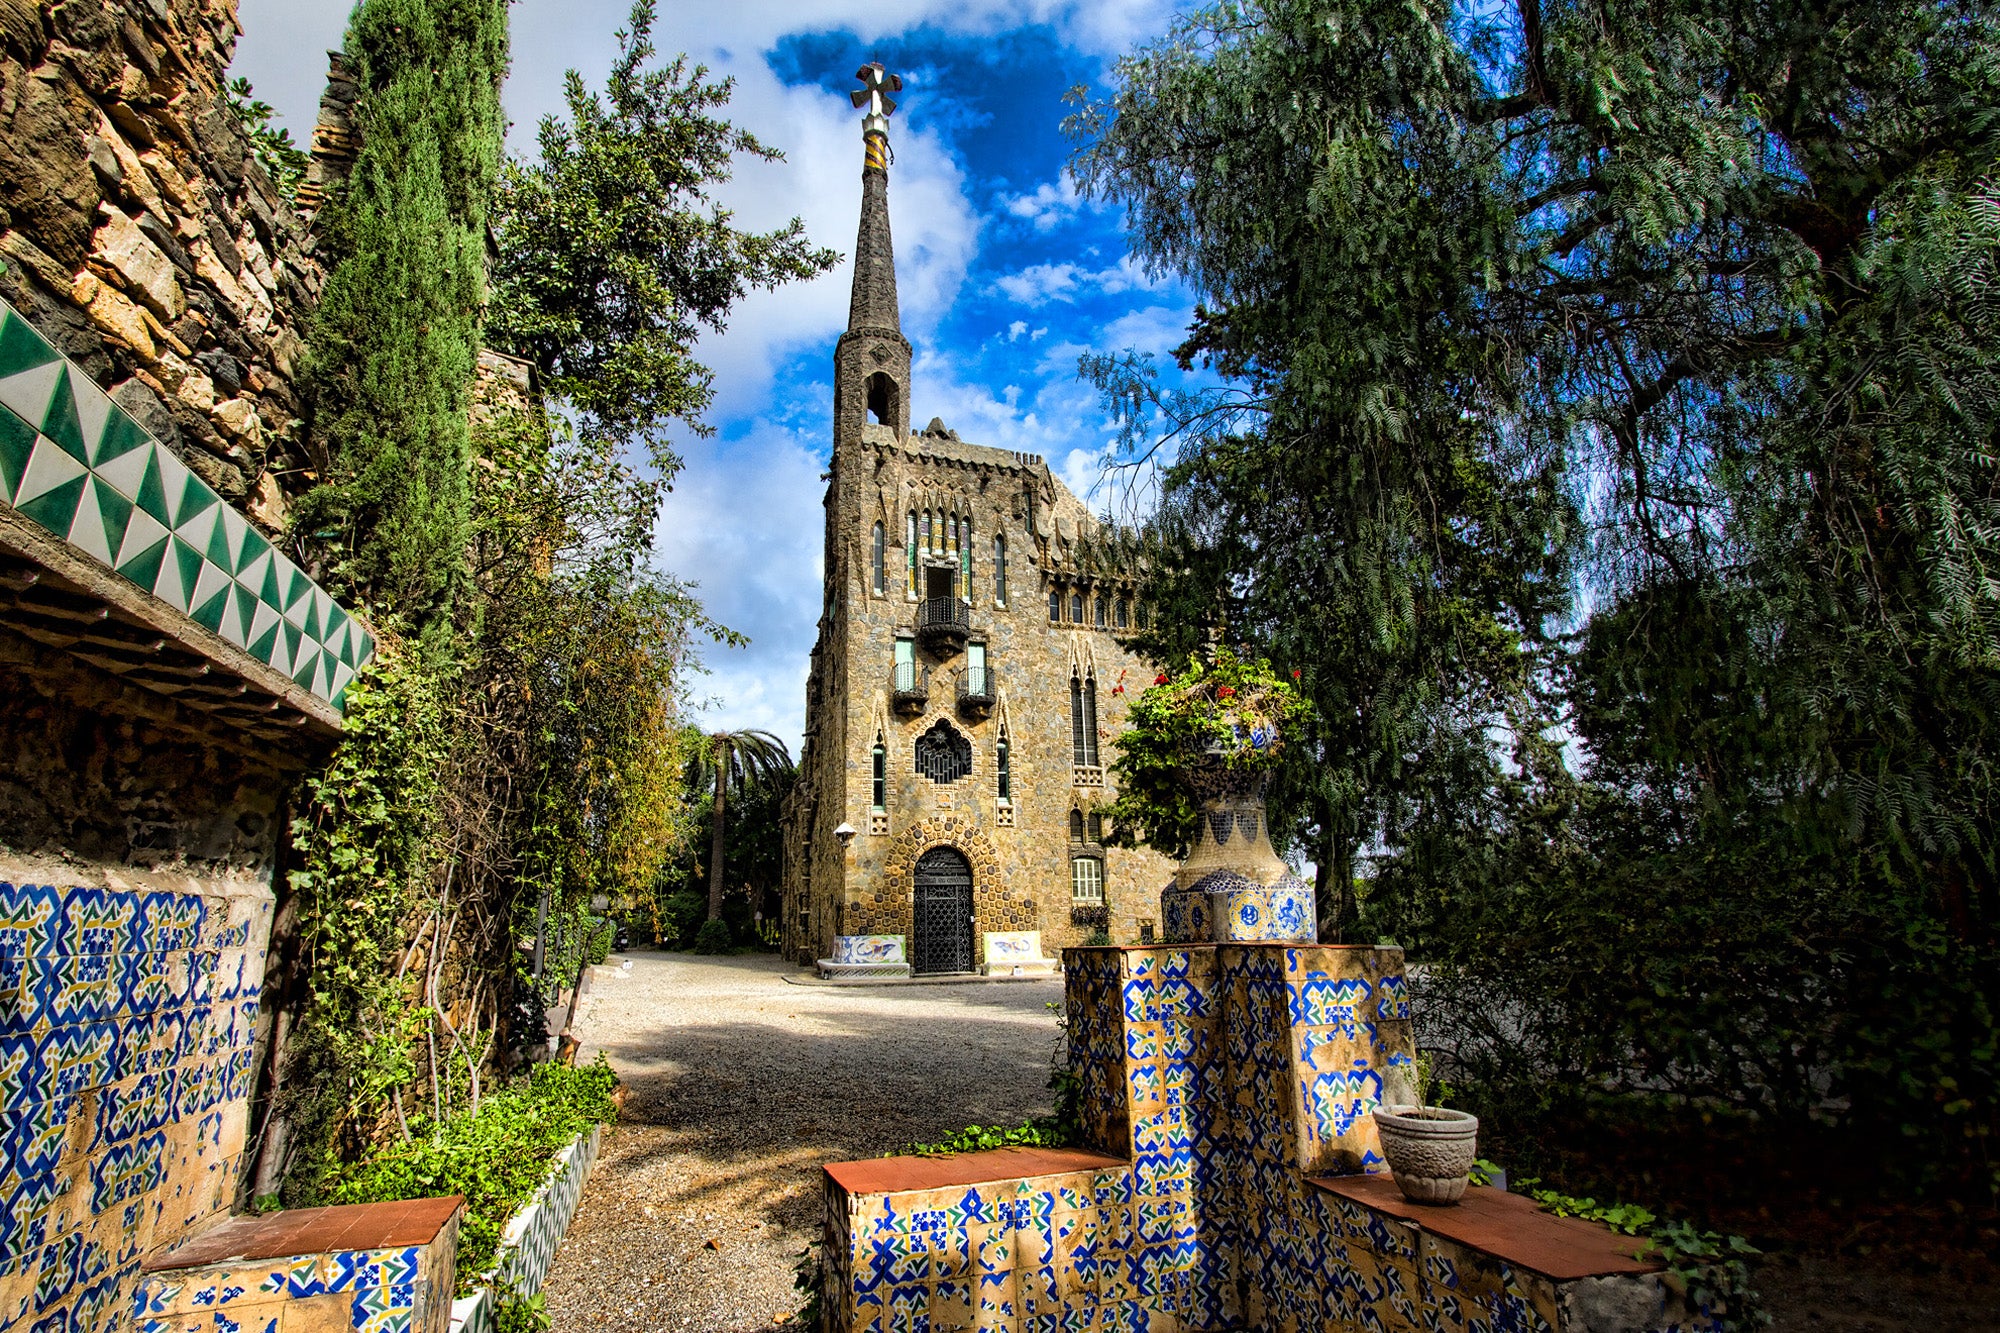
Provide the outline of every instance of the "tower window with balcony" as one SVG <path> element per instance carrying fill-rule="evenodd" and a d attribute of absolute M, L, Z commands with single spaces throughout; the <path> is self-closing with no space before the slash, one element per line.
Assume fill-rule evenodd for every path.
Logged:
<path fill-rule="evenodd" d="M 873 525 L 871 570 L 872 576 L 872 590 L 875 596 L 884 596 L 886 577 L 886 532 L 883 524 L 878 522 Z"/>

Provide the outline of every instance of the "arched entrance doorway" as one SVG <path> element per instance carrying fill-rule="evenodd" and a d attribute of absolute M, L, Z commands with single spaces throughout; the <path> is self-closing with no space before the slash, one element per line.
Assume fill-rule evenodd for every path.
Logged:
<path fill-rule="evenodd" d="M 939 846 L 924 853 L 915 866 L 914 941 L 913 971 L 918 974 L 968 972 L 973 970 L 973 942 L 972 871 L 966 857 L 953 847 Z"/>

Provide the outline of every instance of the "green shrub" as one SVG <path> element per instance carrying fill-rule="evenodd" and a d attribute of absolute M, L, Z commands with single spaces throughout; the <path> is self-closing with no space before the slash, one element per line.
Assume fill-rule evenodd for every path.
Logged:
<path fill-rule="evenodd" d="M 691 947 L 706 918 L 706 894 L 689 890 L 672 893 L 663 901 L 661 911 L 662 946 L 685 950 Z"/>
<path fill-rule="evenodd" d="M 508 1220 L 547 1178 L 556 1152 L 593 1125 L 615 1121 L 616 1109 L 611 1097 L 617 1078 L 601 1055 L 596 1063 L 578 1069 L 550 1062 L 536 1065 L 526 1079 L 488 1094 L 475 1109 L 437 1122 L 413 1121 L 410 1140 L 390 1144 L 371 1159 L 349 1169 L 333 1186 L 329 1202 L 347 1204 L 462 1194 L 467 1202 L 458 1248 L 459 1294 L 464 1295 L 495 1262 L 498 1239 Z"/>
<path fill-rule="evenodd" d="M 705 922 L 697 933 L 693 952 L 710 955 L 729 953 L 733 948 L 733 939 L 727 923 L 719 918 Z"/>
<path fill-rule="evenodd" d="M 607 961 L 615 936 L 615 923 L 608 918 L 592 918 L 592 927 L 586 943 L 586 960 L 593 965 L 601 965 Z"/>

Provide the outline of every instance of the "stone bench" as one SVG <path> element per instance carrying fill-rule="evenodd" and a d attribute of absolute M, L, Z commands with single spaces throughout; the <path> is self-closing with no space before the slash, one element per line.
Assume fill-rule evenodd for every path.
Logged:
<path fill-rule="evenodd" d="M 824 978 L 881 977 L 908 977 L 912 971 L 905 955 L 904 937 L 899 935 L 836 936 L 833 957 L 817 960 L 818 975 Z"/>
<path fill-rule="evenodd" d="M 293 1210 L 232 1218 L 144 1262 L 131 1325 L 140 1333 L 178 1333 L 191 1328 L 279 1329 L 284 1333 L 446 1333 L 451 1316 L 459 1228 L 465 1201 L 457 1196 Z"/>
<path fill-rule="evenodd" d="M 983 936 L 985 961 L 980 968 L 981 974 L 987 976 L 1028 975 L 1053 975 L 1060 967 L 1059 960 L 1042 956 L 1041 935 L 1039 931 L 1019 932 L 986 932 Z"/>

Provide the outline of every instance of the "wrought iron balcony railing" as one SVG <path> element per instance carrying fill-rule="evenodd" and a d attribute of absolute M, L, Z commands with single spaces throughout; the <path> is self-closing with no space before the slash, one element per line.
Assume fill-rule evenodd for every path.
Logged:
<path fill-rule="evenodd" d="M 996 688 L 991 667 L 983 666 L 966 666 L 958 676 L 957 701 L 960 708 L 969 712 L 983 713 L 991 709 L 996 701 Z"/>
<path fill-rule="evenodd" d="M 892 705 L 902 711 L 921 711 L 928 704 L 928 670 L 913 662 L 899 662 L 892 667 L 891 694 Z"/>
<path fill-rule="evenodd" d="M 927 598 L 920 603 L 917 627 L 918 637 L 928 645 L 945 644 L 955 647 L 962 645 L 970 635 L 970 604 L 963 599 L 956 597 Z"/>

